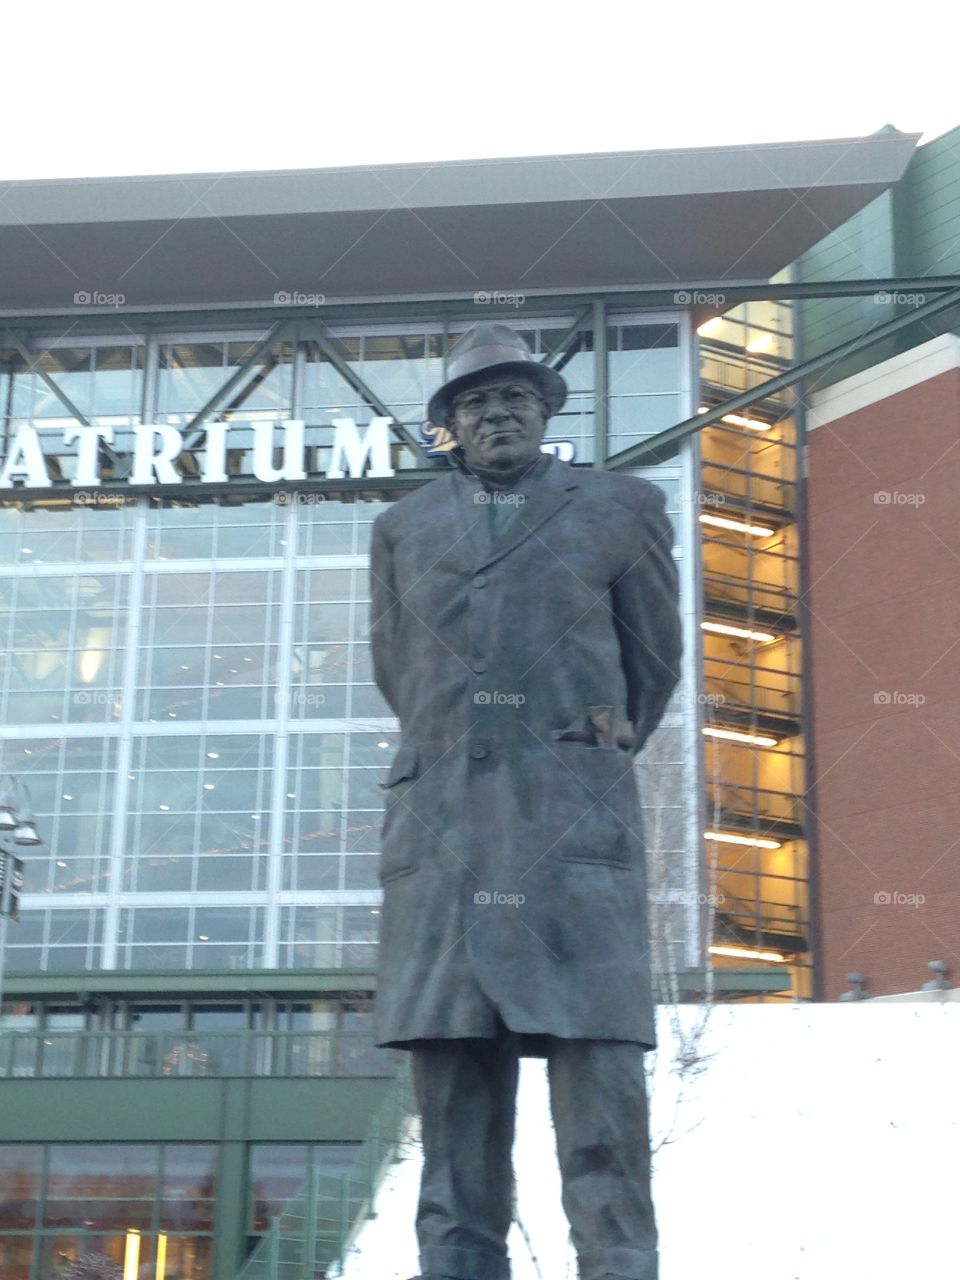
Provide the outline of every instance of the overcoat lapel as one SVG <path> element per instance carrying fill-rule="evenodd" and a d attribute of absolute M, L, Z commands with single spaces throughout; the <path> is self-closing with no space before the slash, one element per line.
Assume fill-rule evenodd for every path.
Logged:
<path fill-rule="evenodd" d="M 524 542 L 558 511 L 572 500 L 578 487 L 575 475 L 568 467 L 551 459 L 549 464 L 538 478 L 519 486 L 517 491 L 525 497 L 506 529 L 491 543 L 488 532 L 488 513 L 484 505 L 475 499 L 485 491 L 476 477 L 459 470 L 450 477 L 455 491 L 455 503 L 459 519 L 458 533 L 462 533 L 454 552 L 457 559 L 462 558 L 469 569 L 475 572 L 486 568 L 509 554 Z"/>

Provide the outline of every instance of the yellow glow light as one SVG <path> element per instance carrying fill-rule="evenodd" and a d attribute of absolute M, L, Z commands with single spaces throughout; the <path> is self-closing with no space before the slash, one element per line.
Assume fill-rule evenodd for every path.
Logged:
<path fill-rule="evenodd" d="M 757 431 L 766 431 L 770 429 L 773 424 L 765 421 L 736 414 L 731 413 L 723 416 L 722 422 L 734 425 Z"/>
<path fill-rule="evenodd" d="M 753 837 L 730 833 L 708 831 L 704 833 L 705 838 L 712 841 L 766 849 L 777 849 L 781 847 L 781 843 L 772 839 Z"/>
<path fill-rule="evenodd" d="M 156 1273 L 156 1280 L 165 1280 L 165 1276 L 167 1245 L 167 1235 L 164 1233 L 159 1233 L 157 1240 Z"/>
<path fill-rule="evenodd" d="M 719 634 L 754 640 L 760 642 L 767 643 L 775 641 L 778 637 L 773 634 L 725 624 L 704 621 L 700 623 L 702 629 Z"/>
<path fill-rule="evenodd" d="M 138 1229 L 128 1229 L 126 1236 L 123 1270 L 123 1280 L 138 1280 L 139 1259 L 141 1238 Z"/>
<path fill-rule="evenodd" d="M 709 727 L 704 727 L 702 731 L 704 735 L 760 746 L 772 747 L 777 745 L 778 739 L 772 737 L 725 729 Z"/>
<path fill-rule="evenodd" d="M 784 962 L 785 958 L 782 954 L 772 951 L 765 951 L 729 946 L 714 945 L 707 949 L 713 954 L 739 958 L 752 959 L 774 962 Z"/>
<path fill-rule="evenodd" d="M 702 523 L 718 527 L 747 533 L 753 536 L 762 537 L 772 536 L 775 530 L 762 526 L 749 524 L 745 522 L 734 520 L 728 518 L 701 514 L 699 518 Z"/>
<path fill-rule="evenodd" d="M 699 335 L 706 336 L 718 331 L 722 326 L 723 322 L 723 318 L 719 316 L 706 321 L 696 328 Z"/>
<path fill-rule="evenodd" d="M 747 343 L 746 351 L 750 353 L 760 353 L 771 349 L 773 345 L 773 335 L 768 333 L 763 333 L 758 335 Z"/>

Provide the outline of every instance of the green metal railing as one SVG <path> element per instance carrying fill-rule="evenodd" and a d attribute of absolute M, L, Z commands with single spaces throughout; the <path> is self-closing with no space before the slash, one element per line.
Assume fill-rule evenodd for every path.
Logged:
<path fill-rule="evenodd" d="M 404 1061 L 379 1109 L 374 1113 L 354 1164 L 340 1175 L 321 1174 L 313 1168 L 299 1194 L 285 1204 L 242 1267 L 236 1280 L 324 1280 L 330 1270 L 340 1271 L 362 1225 L 373 1216 L 376 1193 L 391 1162 L 399 1159 L 410 1136 L 411 1121 L 416 1112 L 408 1066 Z"/>
<path fill-rule="evenodd" d="M 242 1076 L 265 1077 L 391 1077 L 397 1069 L 390 1056 L 375 1046 L 371 1033 L 332 1031 L 288 1032 L 232 1031 L 206 1032 L 182 1030 L 158 1031 L 8 1031 L 0 1033 L 0 1078 L 184 1078 Z"/>

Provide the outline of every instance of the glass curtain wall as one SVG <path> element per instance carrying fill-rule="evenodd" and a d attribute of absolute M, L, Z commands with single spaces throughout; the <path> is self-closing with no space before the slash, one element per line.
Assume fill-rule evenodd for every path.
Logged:
<path fill-rule="evenodd" d="M 25 849 L 26 879 L 20 920 L 9 929 L 8 965 L 11 970 L 326 968 L 374 968 L 380 894 L 376 874 L 384 768 L 397 742 L 396 725 L 373 683 L 369 648 L 367 558 L 372 521 L 383 507 L 383 493 L 305 492 L 290 497 L 264 485 L 257 494 L 144 499 L 93 491 L 78 500 L 61 491 L 35 504 L 0 504 L 0 768 L 29 784 L 44 845 Z M 63 442 L 63 428 L 76 424 L 37 373 L 42 366 L 94 424 L 114 429 L 113 448 L 101 450 L 101 475 L 123 481 L 134 425 L 143 421 L 170 424 L 184 432 L 184 474 L 202 466 L 206 425 L 230 423 L 227 474 L 250 475 L 253 422 L 305 420 L 309 471 L 324 474 L 335 417 L 369 421 L 376 398 L 413 433 L 418 434 L 428 393 L 442 380 L 443 352 L 475 319 L 445 327 L 414 323 L 318 330 L 268 345 L 195 430 L 190 421 L 261 346 L 263 333 L 115 336 L 84 345 L 51 342 L 33 366 L 14 352 L 0 352 L 0 443 L 5 454 L 17 426 L 33 421 L 55 478 L 76 476 L 77 447 Z M 625 315 L 608 318 L 610 453 L 680 417 L 677 388 L 683 385 L 678 322 L 663 316 Z M 590 329 L 570 335 L 573 315 L 537 320 L 508 316 L 539 356 L 555 351 L 571 392 L 547 439 L 572 441 L 580 464 L 593 459 L 593 344 Z M 413 459 L 398 443 L 394 465 Z M 660 471 L 675 516 L 676 494 Z"/>

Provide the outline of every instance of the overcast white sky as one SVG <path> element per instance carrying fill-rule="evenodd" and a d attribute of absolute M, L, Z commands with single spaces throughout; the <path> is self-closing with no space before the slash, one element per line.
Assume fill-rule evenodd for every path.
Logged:
<path fill-rule="evenodd" d="M 2 23 L 4 118 L 0 180 L 111 175 L 301 168 L 472 158 L 718 145 L 870 134 L 887 123 L 930 139 L 960 124 L 957 60 L 960 6 L 940 0 L 886 6 L 816 0 L 796 4 L 675 1 L 650 12 L 635 0 L 460 3 L 304 0 L 167 0 L 159 4 L 109 0 L 49 0 L 38 6 L 5 6 Z"/>

